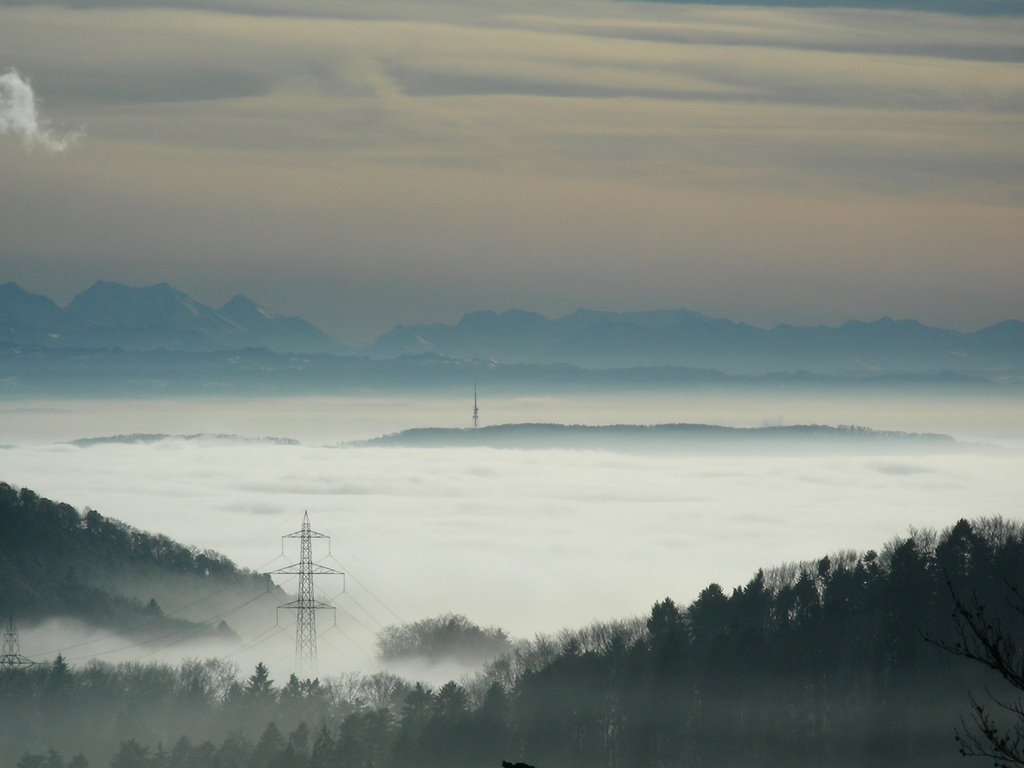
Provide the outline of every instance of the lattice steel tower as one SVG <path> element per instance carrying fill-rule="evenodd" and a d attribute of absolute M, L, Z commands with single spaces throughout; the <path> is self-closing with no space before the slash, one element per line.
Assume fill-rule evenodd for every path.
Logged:
<path fill-rule="evenodd" d="M 278 607 L 278 611 L 284 609 L 296 611 L 296 628 L 295 665 L 297 674 L 309 676 L 316 673 L 317 653 L 316 612 L 320 610 L 336 610 L 334 606 L 316 599 L 314 593 L 314 575 L 345 575 L 341 571 L 313 562 L 312 539 L 328 539 L 328 545 L 331 537 L 311 530 L 308 513 L 305 512 L 301 530 L 282 536 L 282 552 L 284 545 L 284 539 L 300 539 L 300 562 L 270 572 L 274 574 L 297 574 L 299 578 L 298 595 L 297 599 Z"/>
<path fill-rule="evenodd" d="M 473 418 L 473 427 L 474 429 L 478 428 L 479 424 L 479 413 L 477 395 L 477 383 L 474 379 L 474 403 L 472 416 Z"/>
<path fill-rule="evenodd" d="M 13 621 L 13 617 L 9 617 L 8 625 L 3 637 L 2 652 L 0 656 L 0 671 L 8 672 L 32 666 L 36 663 L 21 654 L 19 636 Z"/>

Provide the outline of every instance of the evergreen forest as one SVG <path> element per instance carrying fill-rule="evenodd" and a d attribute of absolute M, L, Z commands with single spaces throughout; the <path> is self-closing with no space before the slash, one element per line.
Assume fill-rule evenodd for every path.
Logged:
<path fill-rule="evenodd" d="M 814 561 L 759 570 L 745 584 L 729 589 L 712 583 L 687 604 L 668 597 L 657 600 L 646 615 L 515 642 L 474 676 L 437 686 L 408 681 L 385 671 L 306 680 L 262 665 L 242 671 L 228 659 L 191 660 L 177 666 L 137 663 L 73 665 L 60 656 L 25 670 L 0 675 L 0 766 L 7 768 L 143 768 L 496 768 L 506 759 L 544 768 L 771 767 L 823 766 L 872 768 L 963 765 L 955 735 L 969 723 L 970 701 L 1003 692 L 1000 676 L 941 647 L 957 642 L 954 595 L 982 606 L 1004 639 L 1024 637 L 1021 615 L 1015 608 L 1013 586 L 1024 583 L 1024 525 L 994 517 L 958 521 L 943 531 L 916 530 L 892 540 L 876 551 L 832 553 Z M 49 502 L 2 487 L 4 536 L 13 528 L 11 509 L 44 509 Z M 67 525 L 94 536 L 73 510 L 60 508 Z"/>
<path fill-rule="evenodd" d="M 242 569 L 217 552 L 185 546 L 165 536 L 143 532 L 88 508 L 81 513 L 70 505 L 43 498 L 31 490 L 0 482 L 0 617 L 15 616 L 23 622 L 55 617 L 72 618 L 89 625 L 117 630 L 138 640 L 175 634 L 191 639 L 215 635 L 234 636 L 232 624 L 246 624 L 246 611 L 231 610 L 249 600 L 249 605 L 262 601 L 272 606 L 280 595 L 268 577 Z"/>

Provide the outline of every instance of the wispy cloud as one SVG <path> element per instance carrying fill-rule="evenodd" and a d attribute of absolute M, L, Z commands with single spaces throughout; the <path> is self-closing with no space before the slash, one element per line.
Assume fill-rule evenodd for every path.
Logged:
<path fill-rule="evenodd" d="M 57 133 L 51 129 L 48 122 L 38 111 L 35 94 L 29 81 L 24 79 L 16 70 L 12 69 L 0 76 L 0 134 L 10 134 L 20 136 L 28 148 L 38 146 L 52 152 L 61 152 L 73 145 L 78 138 L 78 133 Z"/>

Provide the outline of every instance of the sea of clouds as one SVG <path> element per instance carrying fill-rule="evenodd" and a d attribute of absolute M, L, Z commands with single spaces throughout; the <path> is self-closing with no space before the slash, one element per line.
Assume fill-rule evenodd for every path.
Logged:
<path fill-rule="evenodd" d="M 521 637 L 644 612 L 665 595 L 687 604 L 711 581 L 729 588 L 745 583 L 759 567 L 818 558 L 841 549 L 876 549 L 912 527 L 946 528 L 961 517 L 1018 516 L 1024 491 L 1018 447 L 950 455 L 900 453 L 780 455 L 768 450 L 761 455 L 641 455 L 585 450 L 410 449 L 337 447 L 340 440 L 358 436 L 399 414 L 416 424 L 413 403 L 302 401 L 260 401 L 218 408 L 202 401 L 153 401 L 145 418 L 141 404 L 65 403 L 52 407 L 6 408 L 0 418 L 49 433 L 61 422 L 76 430 L 91 425 L 96 435 L 133 431 L 193 432 L 198 421 L 220 419 L 220 427 L 240 427 L 244 411 L 252 434 L 279 434 L 287 413 L 321 412 L 321 425 L 295 420 L 307 443 L 289 446 L 216 439 L 79 447 L 36 436 L 19 439 L 0 452 L 4 480 L 199 547 L 218 549 L 246 567 L 267 571 L 297 558 L 297 551 L 281 548 L 279 536 L 298 529 L 305 509 L 317 529 L 334 537 L 331 550 L 316 551 L 326 564 L 346 570 L 348 579 L 323 578 L 319 595 L 336 598 L 339 626 L 325 613 L 320 656 L 327 670 L 372 666 L 373 634 L 383 625 L 453 611 Z M 271 648 L 284 664 L 291 656 L 290 616 L 275 633 L 276 616 L 267 616 L 266 646 L 240 654 L 242 660 Z M 544 414 L 557 402 L 506 401 L 493 407 Z M 453 403 L 423 403 L 419 418 L 428 424 Z M 332 427 L 339 440 L 318 443 L 307 438 Z M 984 414 L 987 406 L 964 404 L 961 413 Z M 877 410 L 884 427 L 899 409 Z M 1004 409 L 1011 427 L 1020 414 Z"/>

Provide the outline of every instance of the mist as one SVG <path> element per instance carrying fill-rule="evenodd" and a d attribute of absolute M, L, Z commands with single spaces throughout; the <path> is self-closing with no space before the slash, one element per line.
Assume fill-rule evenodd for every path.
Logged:
<path fill-rule="evenodd" d="M 468 448 L 337 448 L 343 442 L 407 426 L 452 423 L 465 416 L 464 401 L 351 400 L 66 402 L 4 405 L 3 475 L 9 482 L 198 547 L 221 551 L 241 566 L 265 572 L 298 559 L 278 538 L 297 529 L 306 509 L 315 529 L 333 536 L 328 564 L 346 572 L 345 584 L 329 576 L 317 581 L 318 595 L 337 604 L 337 630 L 332 615 L 321 616 L 323 673 L 376 669 L 374 637 L 385 626 L 455 611 L 524 639 L 600 620 L 640 615 L 666 593 L 688 603 L 709 583 L 740 584 L 759 567 L 814 558 L 842 549 L 869 549 L 912 528 L 945 528 L 966 515 L 1016 515 L 1024 488 L 1020 473 L 1020 405 L 1015 409 L 979 400 L 952 409 L 941 402 L 873 403 L 719 400 L 709 396 L 695 401 L 606 400 L 602 407 L 553 399 L 485 402 L 487 416 L 532 419 L 563 414 L 566 421 L 580 420 L 587 409 L 607 423 L 659 413 L 711 423 L 720 419 L 740 426 L 773 423 L 856 423 L 874 414 L 869 426 L 910 429 L 952 427 L 953 437 L 985 440 L 1001 449 L 944 454 L 893 452 L 851 455 L 819 450 L 805 455 L 780 455 L 769 444 L 759 453 L 629 455 L 612 451 Z M 194 430 L 304 438 L 300 446 L 213 439 L 76 447 L 56 440 L 139 431 L 184 434 Z M 239 661 L 267 658 L 288 666 L 292 647 L 291 618 L 268 610 L 262 626 L 250 626 L 242 642 L 260 639 L 260 647 L 240 653 Z M 166 660 L 217 652 L 219 648 L 187 645 L 160 650 L 154 657 Z"/>

